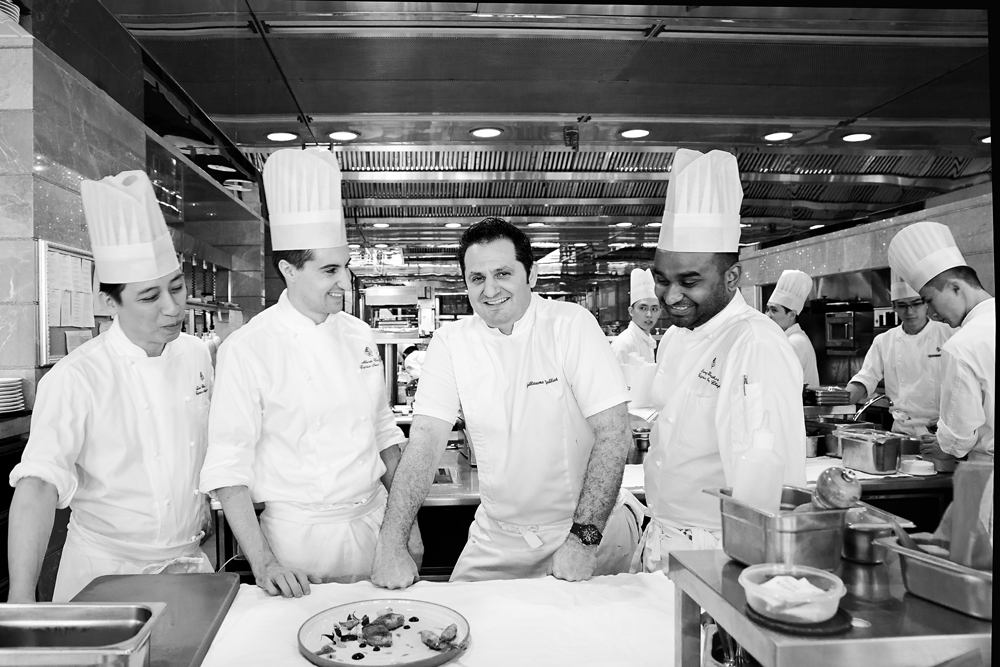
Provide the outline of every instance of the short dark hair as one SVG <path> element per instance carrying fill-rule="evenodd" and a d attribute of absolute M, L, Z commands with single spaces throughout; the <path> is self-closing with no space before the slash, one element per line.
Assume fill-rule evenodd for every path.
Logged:
<path fill-rule="evenodd" d="M 282 260 L 286 261 L 297 269 L 301 270 L 305 263 L 315 258 L 312 249 L 305 250 L 284 250 L 280 251 L 276 250 L 272 251 L 272 263 L 276 272 L 284 284 L 288 285 L 281 271 L 279 265 Z"/>
<path fill-rule="evenodd" d="M 983 289 L 982 285 L 975 270 L 968 266 L 958 266 L 944 271 L 936 276 L 928 282 L 928 285 L 938 290 L 943 289 L 947 281 L 953 279 L 961 281 L 977 289 Z"/>
<path fill-rule="evenodd" d="M 117 304 L 122 305 L 122 299 L 121 294 L 126 284 L 119 284 L 105 283 L 101 282 L 99 285 L 99 291 L 113 299 Z"/>
<path fill-rule="evenodd" d="M 458 252 L 458 258 L 463 278 L 465 274 L 465 258 L 468 248 L 473 245 L 480 245 L 503 239 L 509 240 L 514 246 L 516 259 L 524 266 L 526 273 L 529 273 L 534 262 L 533 253 L 529 237 L 521 230 L 512 224 L 501 218 L 495 217 L 488 217 L 470 226 L 462 235 Z"/>
<path fill-rule="evenodd" d="M 721 273 L 726 271 L 739 261 L 739 253 L 715 253 L 715 262 Z"/>

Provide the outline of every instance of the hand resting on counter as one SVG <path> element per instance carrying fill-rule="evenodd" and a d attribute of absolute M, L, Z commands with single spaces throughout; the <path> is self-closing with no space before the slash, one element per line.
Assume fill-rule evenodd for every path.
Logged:
<path fill-rule="evenodd" d="M 558 579 L 569 581 L 582 581 L 590 579 L 597 565 L 598 545 L 588 546 L 583 544 L 576 536 L 571 534 L 552 556 L 551 574 Z"/>

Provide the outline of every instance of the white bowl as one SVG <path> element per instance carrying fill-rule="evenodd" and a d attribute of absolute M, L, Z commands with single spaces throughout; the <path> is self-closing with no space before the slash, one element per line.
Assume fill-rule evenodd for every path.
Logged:
<path fill-rule="evenodd" d="M 812 624 L 827 621 L 837 613 L 840 599 L 846 594 L 846 588 L 840 578 L 820 569 L 804 566 L 769 563 L 747 567 L 740 575 L 738 581 L 744 588 L 748 604 L 755 611 L 769 618 L 788 623 L 801 624 Z M 780 574 L 806 580 L 821 590 L 810 596 L 798 596 L 788 599 L 760 587 Z"/>

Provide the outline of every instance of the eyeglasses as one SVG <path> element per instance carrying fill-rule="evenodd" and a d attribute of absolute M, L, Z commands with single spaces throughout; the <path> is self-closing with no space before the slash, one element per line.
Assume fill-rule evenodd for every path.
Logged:
<path fill-rule="evenodd" d="M 922 300 L 917 302 L 906 303 L 898 302 L 894 304 L 894 309 L 898 311 L 904 311 L 912 309 L 917 309 L 927 304 Z"/>

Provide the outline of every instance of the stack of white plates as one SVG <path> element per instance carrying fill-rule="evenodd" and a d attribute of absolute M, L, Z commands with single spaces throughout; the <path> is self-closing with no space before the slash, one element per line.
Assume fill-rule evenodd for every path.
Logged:
<path fill-rule="evenodd" d="M 25 405 L 20 378 L 0 378 L 0 413 L 4 413 L 20 411 L 25 409 Z"/>
<path fill-rule="evenodd" d="M 0 0 L 0 13 L 11 18 L 16 25 L 19 20 L 19 16 L 20 8 L 8 0 Z"/>

